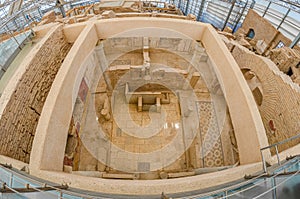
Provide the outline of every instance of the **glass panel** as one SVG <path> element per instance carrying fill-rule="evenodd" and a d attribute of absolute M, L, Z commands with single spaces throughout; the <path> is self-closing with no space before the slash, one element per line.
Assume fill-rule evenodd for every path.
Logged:
<path fill-rule="evenodd" d="M 300 176 L 299 174 L 292 177 L 290 176 L 281 176 L 276 178 L 276 183 L 281 185 L 278 186 L 276 190 L 277 196 L 278 199 L 284 199 L 288 198 L 292 199 L 295 198 L 299 198 L 300 194 Z M 290 177 L 290 179 L 287 178 Z M 280 184 L 281 182 L 283 184 Z M 283 181 L 286 180 L 285 182 Z"/>
<path fill-rule="evenodd" d="M 63 194 L 63 198 L 68 199 L 84 199 L 82 197 L 69 195 L 70 194 Z"/>
<path fill-rule="evenodd" d="M 0 169 L 0 181 L 2 185 L 4 182 L 9 185 L 10 185 L 10 182 L 11 174 L 5 170 L 1 168 Z"/>
<path fill-rule="evenodd" d="M 17 194 L 13 193 L 8 193 L 10 194 L 6 193 L 7 194 L 2 193 L 1 195 L 0 193 L 1 199 L 27 199 L 27 197 Z"/>
<path fill-rule="evenodd" d="M 7 66 L 7 63 L 6 63 L 15 53 L 19 46 L 19 44 L 22 44 L 31 33 L 32 32 L 28 31 L 27 32 L 20 34 L 14 37 L 14 38 L 12 37 L 0 43 L 0 66 L 2 67 Z"/>

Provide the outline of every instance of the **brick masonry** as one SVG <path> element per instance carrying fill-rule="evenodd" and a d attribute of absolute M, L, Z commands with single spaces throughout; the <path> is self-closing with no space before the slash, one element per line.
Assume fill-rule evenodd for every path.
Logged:
<path fill-rule="evenodd" d="M 242 25 L 241 29 L 245 31 L 246 35 L 250 29 L 253 29 L 255 32 L 254 40 L 259 41 L 257 40 L 262 40 L 266 43 L 267 47 L 266 51 L 264 54 L 268 55 L 270 50 L 274 48 L 278 45 L 280 41 L 286 46 L 290 45 L 292 41 L 286 37 L 279 31 L 266 19 L 262 17 L 256 12 L 254 10 L 250 9 Z M 300 46 L 295 46 L 294 49 L 300 50 Z"/>
<path fill-rule="evenodd" d="M 300 87 L 292 81 L 290 77 L 279 70 L 275 64 L 271 60 L 254 54 L 243 47 L 235 46 L 232 54 L 240 67 L 249 69 L 256 75 L 262 86 L 262 92 L 263 96 L 262 103 L 258 108 L 267 133 L 269 144 L 273 144 L 298 134 L 300 131 Z M 282 151 L 299 143 L 299 139 L 298 139 L 280 146 L 278 151 Z"/>
<path fill-rule="evenodd" d="M 65 57 L 71 48 L 71 44 L 67 43 L 65 39 L 61 28 L 54 32 L 47 40 L 37 53 L 30 63 L 30 64 L 26 71 L 23 75 L 18 84 L 6 107 L 0 120 L 0 126 L 1 130 L 0 137 L 0 154 L 14 158 L 27 163 L 29 162 L 31 149 L 36 129 L 43 106 L 55 77 Z"/>

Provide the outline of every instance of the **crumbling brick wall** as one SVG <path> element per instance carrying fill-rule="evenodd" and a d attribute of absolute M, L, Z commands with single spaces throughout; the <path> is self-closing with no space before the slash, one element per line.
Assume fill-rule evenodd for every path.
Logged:
<path fill-rule="evenodd" d="M 266 19 L 262 17 L 257 13 L 254 10 L 250 9 L 243 23 L 241 28 L 245 31 L 246 35 L 250 29 L 253 29 L 255 33 L 255 35 L 254 39 L 259 40 L 263 40 L 268 44 L 270 44 L 276 36 L 278 31 L 277 31 L 275 27 L 273 27 L 271 23 L 266 20 Z"/>
<path fill-rule="evenodd" d="M 256 55 L 253 53 L 242 47 L 235 46 L 232 54 L 240 67 L 241 68 L 248 68 L 255 74 L 261 83 L 263 95 L 262 104 L 258 106 L 268 139 L 270 145 L 296 135 L 300 133 L 300 88 L 297 84 L 293 83 L 290 77 L 279 70 L 273 62 L 266 58 Z M 298 139 L 279 146 L 279 152 L 299 143 L 300 139 Z"/>
<path fill-rule="evenodd" d="M 20 80 L 4 111 L 0 120 L 0 154 L 28 163 L 30 158 L 30 154 L 35 132 L 43 106 L 55 77 L 65 57 L 71 48 L 71 44 L 67 43 L 64 37 L 63 32 L 61 27 L 51 35 L 39 50 Z"/>
<path fill-rule="evenodd" d="M 266 43 L 267 47 L 265 54 L 268 55 L 267 51 L 272 49 L 276 47 L 280 41 L 284 43 L 285 46 L 288 46 L 293 42 L 285 36 L 280 32 L 266 19 L 262 17 L 256 12 L 254 10 L 250 9 L 242 25 L 241 29 L 245 31 L 246 35 L 250 29 L 253 29 L 255 33 L 255 37 L 253 38 L 257 41 L 262 40 Z M 300 47 L 296 45 L 294 48 L 300 51 Z"/>

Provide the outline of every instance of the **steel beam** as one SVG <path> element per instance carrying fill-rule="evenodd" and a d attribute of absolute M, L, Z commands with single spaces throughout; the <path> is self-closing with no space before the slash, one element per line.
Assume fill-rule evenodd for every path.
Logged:
<path fill-rule="evenodd" d="M 201 16 L 202 16 L 205 3 L 206 0 L 201 0 L 201 2 L 198 15 L 197 18 L 198 21 L 200 21 Z"/>
<path fill-rule="evenodd" d="M 185 12 L 185 15 L 187 15 L 188 8 L 191 0 L 187 0 Z"/>
<path fill-rule="evenodd" d="M 236 2 L 236 0 L 233 0 L 232 3 L 232 4 L 229 11 L 224 24 L 222 30 L 224 30 L 226 26 L 231 15 L 231 14 Z"/>
<path fill-rule="evenodd" d="M 244 6 L 242 11 L 233 29 L 233 32 L 235 30 L 238 25 L 238 24 L 241 19 L 248 4 L 248 0 L 247 0 L 245 6 Z"/>
<path fill-rule="evenodd" d="M 295 48 L 293 47 L 298 44 L 300 40 L 300 31 L 298 34 L 292 42 L 289 47 L 291 48 Z"/>
<path fill-rule="evenodd" d="M 265 10 L 262 16 L 263 17 L 264 17 L 268 10 L 272 2 L 270 1 Z"/>
<path fill-rule="evenodd" d="M 288 15 L 291 9 L 289 8 L 288 10 L 282 19 L 279 25 L 278 24 L 277 31 L 279 29 Z"/>

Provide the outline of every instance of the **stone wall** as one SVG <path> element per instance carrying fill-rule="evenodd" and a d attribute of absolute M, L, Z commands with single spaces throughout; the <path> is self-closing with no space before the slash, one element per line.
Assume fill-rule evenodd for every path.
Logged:
<path fill-rule="evenodd" d="M 272 26 L 272 24 L 262 17 L 257 13 L 254 10 L 250 9 L 241 27 L 245 32 L 247 34 L 250 29 L 253 29 L 255 33 L 254 39 L 257 40 L 264 40 L 267 44 L 271 43 L 273 39 L 276 35 L 278 31 L 277 31 L 275 27 Z"/>
<path fill-rule="evenodd" d="M 267 135 L 269 144 L 273 144 L 280 141 L 284 140 L 297 134 L 300 132 L 300 87 L 296 84 L 292 82 L 291 78 L 280 71 L 272 61 L 266 58 L 259 56 L 240 46 L 235 46 L 232 54 L 237 62 L 241 69 L 245 70 L 250 69 L 252 76 L 256 76 L 257 85 L 261 84 L 262 88 L 262 100 L 261 105 L 258 106 Z M 282 151 L 299 143 L 299 140 L 292 141 L 279 147 L 279 151 Z M 253 82 L 254 78 L 251 79 Z"/>
<path fill-rule="evenodd" d="M 268 49 L 272 49 L 276 47 L 280 41 L 284 43 L 285 47 L 290 45 L 292 41 L 286 37 L 280 32 L 266 19 L 262 17 L 257 13 L 254 10 L 250 9 L 245 19 L 241 28 L 247 34 L 250 29 L 254 29 L 255 35 L 253 39 L 257 41 L 262 39 L 267 46 L 265 54 L 268 54 Z M 300 46 L 296 46 L 293 48 L 300 50 Z"/>
<path fill-rule="evenodd" d="M 23 75 L 3 112 L 0 122 L 1 133 L 0 136 L 0 154 L 14 158 L 22 161 L 28 163 L 29 161 L 32 144 L 34 138 L 35 132 L 43 106 L 55 77 L 64 59 L 72 46 L 66 42 L 63 33 L 62 28 L 60 28 L 51 35 L 37 53 L 30 63 L 26 71 Z"/>

